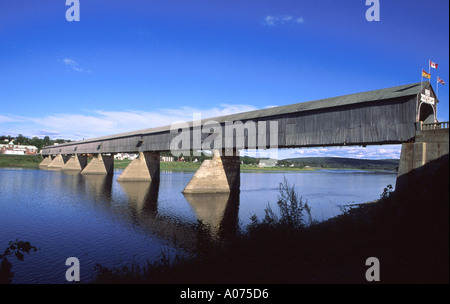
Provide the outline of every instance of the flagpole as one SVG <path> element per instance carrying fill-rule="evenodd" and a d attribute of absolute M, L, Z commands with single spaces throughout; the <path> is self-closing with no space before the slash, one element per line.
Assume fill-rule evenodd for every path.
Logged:
<path fill-rule="evenodd" d="M 436 94 L 436 103 L 435 101 L 436 105 L 435 104 L 436 111 L 435 116 L 435 120 L 437 123 L 437 115 L 438 99 L 438 94 L 439 84 L 438 77 L 437 75 L 437 80 L 436 91 L 437 89 Z"/>
<path fill-rule="evenodd" d="M 431 60 L 429 60 L 429 68 L 430 80 L 430 84 L 431 82 Z"/>
<path fill-rule="evenodd" d="M 421 71 L 421 91 L 422 93 L 422 88 L 423 76 L 423 72 L 422 74 L 423 68 Z"/>
<path fill-rule="evenodd" d="M 437 76 L 437 80 L 436 91 L 437 89 L 436 94 L 436 99 L 438 99 L 438 93 L 439 83 L 438 78 Z"/>

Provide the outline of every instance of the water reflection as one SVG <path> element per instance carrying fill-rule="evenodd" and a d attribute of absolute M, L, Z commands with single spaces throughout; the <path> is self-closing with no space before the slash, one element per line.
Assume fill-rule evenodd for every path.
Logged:
<path fill-rule="evenodd" d="M 195 228 L 197 220 L 205 224 L 212 238 L 235 234 L 237 227 L 244 230 L 254 213 L 261 220 L 265 215 L 264 209 L 269 202 L 273 207 L 278 197 L 277 185 L 286 177 L 308 202 L 312 209 L 314 219 L 321 220 L 340 214 L 339 206 L 349 202 L 362 203 L 377 199 L 388 184 L 395 184 L 396 174 L 378 173 L 321 171 L 304 173 L 262 173 L 242 172 L 240 192 L 222 195 L 183 195 L 182 191 L 193 176 L 192 172 L 161 172 L 160 183 L 148 182 L 116 182 L 121 170 L 115 171 L 114 175 L 82 175 L 76 172 L 63 171 L 0 169 L 0 247 L 17 238 L 29 241 L 41 250 L 25 259 L 25 263 L 14 264 L 15 282 L 37 283 L 67 282 L 61 268 L 66 258 L 72 256 L 80 258 L 84 280 L 91 278 L 95 274 L 92 270 L 96 262 L 108 267 L 119 267 L 135 261 L 141 265 L 160 258 L 163 251 L 171 257 L 175 254 L 188 255 L 191 248 L 197 245 L 198 232 Z M 63 260 L 62 264 L 53 261 Z"/>
<path fill-rule="evenodd" d="M 72 171 L 60 171 L 58 172 L 53 172 L 56 174 L 60 173 L 63 178 L 61 178 L 53 179 L 53 183 L 55 183 L 59 181 L 61 183 L 67 188 L 77 191 L 77 189 L 83 187 L 85 183 L 83 178 L 82 177 L 79 173 L 80 172 Z"/>
<path fill-rule="evenodd" d="M 181 222 L 170 217 L 159 214 L 158 209 L 159 181 L 143 182 L 132 182 L 122 181 L 118 183 L 126 195 L 128 204 L 128 216 L 127 220 L 140 227 L 140 229 L 154 235 L 163 240 L 169 241 L 175 245 L 185 248 L 193 248 L 196 243 L 196 233 L 192 224 Z"/>
<path fill-rule="evenodd" d="M 170 240 L 178 245 L 188 248 L 196 245 L 197 233 L 195 226 L 191 223 L 181 221 L 158 213 L 159 181 L 145 182 L 127 182 L 123 181 L 118 183 L 126 195 L 128 199 L 129 214 L 132 222 L 149 232 L 156 235 L 160 238 Z M 213 239 L 230 235 L 235 233 L 238 221 L 239 197 L 239 192 L 231 194 L 230 193 L 212 194 L 183 194 L 186 200 L 193 210 L 198 220 L 202 222 Z"/>
<path fill-rule="evenodd" d="M 112 213 L 115 219 L 119 219 L 123 222 L 157 236 L 161 239 L 169 240 L 177 243 L 183 247 L 190 247 L 195 245 L 196 237 L 195 223 L 184 221 L 158 212 L 160 181 L 144 182 L 132 182 L 122 181 L 117 183 L 112 175 L 81 175 L 77 172 L 65 171 L 60 173 L 67 178 L 59 178 L 55 179 L 58 183 L 55 187 L 63 186 L 67 190 L 84 197 L 83 201 L 94 203 L 95 208 L 99 207 L 108 213 Z M 180 194 L 189 205 L 196 217 L 204 226 L 210 234 L 212 239 L 216 239 L 234 234 L 238 225 L 239 201 L 240 192 L 238 191 L 233 193 L 203 194 Z M 118 199 L 116 191 L 121 190 L 126 196 Z"/>
<path fill-rule="evenodd" d="M 151 214 L 156 215 L 158 207 L 159 181 L 143 182 L 138 182 L 122 181 L 118 182 L 123 190 L 127 194 L 129 203 L 131 209 L 135 210 L 139 214 Z"/>
<path fill-rule="evenodd" d="M 112 191 L 113 179 L 112 175 L 83 175 L 85 176 L 79 174 L 79 178 L 80 177 L 84 178 L 88 194 L 96 201 L 100 200 L 103 201 L 111 201 L 112 197 Z"/>
<path fill-rule="evenodd" d="M 199 219 L 209 231 L 213 239 L 230 235 L 230 234 L 234 233 L 238 222 L 239 196 L 239 192 L 233 193 L 219 193 L 215 194 L 187 193 L 183 194 Z"/>

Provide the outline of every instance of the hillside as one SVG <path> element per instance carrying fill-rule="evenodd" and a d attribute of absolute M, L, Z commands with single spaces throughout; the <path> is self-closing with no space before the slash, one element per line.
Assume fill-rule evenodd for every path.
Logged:
<path fill-rule="evenodd" d="M 359 159 L 349 158 L 327 157 L 309 157 L 307 158 L 295 158 L 285 159 L 278 162 L 281 164 L 293 164 L 297 166 L 305 166 L 323 168 L 334 168 L 351 169 L 374 170 L 378 170 L 397 171 L 399 163 L 399 159 L 385 159 L 381 160 Z"/>

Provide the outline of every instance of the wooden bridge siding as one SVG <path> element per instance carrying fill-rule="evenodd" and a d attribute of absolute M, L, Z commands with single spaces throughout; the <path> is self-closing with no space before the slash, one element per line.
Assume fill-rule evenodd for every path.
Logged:
<path fill-rule="evenodd" d="M 131 137 L 129 138 L 125 138 L 115 139 L 103 141 L 83 143 L 73 144 L 75 145 L 63 146 L 59 147 L 57 146 L 49 148 L 47 154 L 69 154 L 100 153 L 117 153 L 121 152 L 125 153 L 128 152 L 132 153 L 137 152 L 136 144 L 139 140 L 139 137 Z"/>
<path fill-rule="evenodd" d="M 359 145 L 365 145 L 387 143 L 399 143 L 407 141 L 413 138 L 415 134 L 414 124 L 415 120 L 416 97 L 405 97 L 389 100 L 372 102 L 301 112 L 262 118 L 254 123 L 258 129 L 258 121 L 266 121 L 266 145 L 269 146 L 270 142 L 269 121 L 278 121 L 278 148 L 285 148 L 322 146 Z M 53 146 L 42 151 L 44 155 L 51 154 L 100 153 L 136 153 L 142 151 L 169 151 L 172 139 L 177 135 L 168 131 L 162 131 L 157 133 L 130 136 L 108 139 L 94 142 L 67 144 L 59 146 Z M 222 147 L 225 147 L 225 127 L 222 123 Z M 248 142 L 248 131 L 244 136 L 246 145 Z M 202 133 L 202 141 L 210 134 Z M 255 142 L 258 143 L 258 132 L 257 130 Z M 192 127 L 191 129 L 191 148 L 192 146 Z M 139 140 L 143 143 L 138 146 Z"/>
<path fill-rule="evenodd" d="M 413 138 L 415 133 L 414 125 L 415 117 L 415 97 L 394 102 L 386 101 L 373 103 L 362 106 L 358 105 L 342 107 L 320 111 L 305 113 L 298 115 L 292 114 L 288 117 L 279 119 L 279 147 L 326 146 L 348 144 L 370 144 L 403 142 Z"/>

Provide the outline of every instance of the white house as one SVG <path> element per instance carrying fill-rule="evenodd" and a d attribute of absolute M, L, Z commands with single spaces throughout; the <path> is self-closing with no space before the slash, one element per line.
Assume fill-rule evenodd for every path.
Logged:
<path fill-rule="evenodd" d="M 37 154 L 38 150 L 37 147 L 28 145 L 15 145 L 13 141 L 11 141 L 7 144 L 0 144 L 0 154 L 21 155 L 33 155 Z"/>

